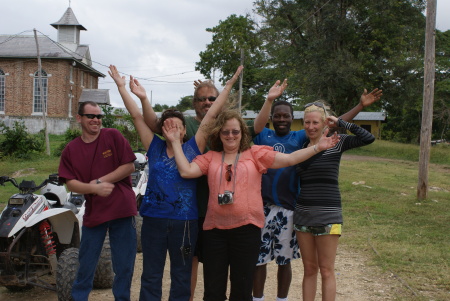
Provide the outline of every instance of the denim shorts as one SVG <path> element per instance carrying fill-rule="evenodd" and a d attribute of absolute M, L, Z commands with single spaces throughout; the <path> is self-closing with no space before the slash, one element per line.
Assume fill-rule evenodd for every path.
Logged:
<path fill-rule="evenodd" d="M 314 236 L 327 235 L 338 235 L 340 236 L 342 232 L 342 224 L 329 224 L 325 226 L 304 226 L 296 224 L 294 226 L 294 230 L 297 231 L 306 233 L 310 233 Z"/>

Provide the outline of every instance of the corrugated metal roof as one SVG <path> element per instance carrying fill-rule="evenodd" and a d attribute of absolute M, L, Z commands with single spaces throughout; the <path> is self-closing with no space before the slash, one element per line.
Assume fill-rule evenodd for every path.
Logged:
<path fill-rule="evenodd" d="M 381 121 L 385 121 L 386 117 L 386 113 L 384 112 L 361 112 L 357 114 L 353 120 L 364 120 Z"/>
<path fill-rule="evenodd" d="M 63 15 L 60 20 L 54 23 L 50 24 L 51 25 L 57 29 L 59 25 L 60 26 L 62 25 L 67 26 L 76 26 L 81 30 L 87 30 L 85 27 L 80 24 L 74 14 L 72 9 L 69 7 Z"/>
<path fill-rule="evenodd" d="M 36 42 L 34 36 L 17 36 L 11 39 L 10 36 L 0 35 L 0 57 L 8 57 L 12 58 L 27 57 L 36 57 L 37 55 Z M 37 36 L 39 47 L 40 56 L 43 58 L 74 58 L 78 60 L 82 59 L 84 54 L 86 54 L 88 46 L 80 45 L 76 51 L 77 52 L 72 52 L 56 42 L 45 36 Z"/>
<path fill-rule="evenodd" d="M 79 100 L 79 103 L 89 101 L 93 101 L 99 104 L 110 104 L 109 89 L 83 89 Z"/>
<path fill-rule="evenodd" d="M 380 121 L 384 121 L 386 118 L 386 113 L 384 112 L 359 112 L 361 113 L 357 114 L 353 120 Z M 243 114 L 243 118 L 246 119 L 255 119 L 259 112 L 258 110 L 258 112 L 251 110 L 246 110 Z M 303 119 L 304 117 L 304 111 L 294 111 L 294 119 Z M 184 116 L 190 116 L 195 117 L 196 115 L 194 110 L 190 109 L 183 112 Z M 162 112 L 156 112 L 156 116 L 160 117 L 161 113 Z M 126 109 L 124 108 L 116 108 L 118 109 L 122 109 L 126 111 Z"/>

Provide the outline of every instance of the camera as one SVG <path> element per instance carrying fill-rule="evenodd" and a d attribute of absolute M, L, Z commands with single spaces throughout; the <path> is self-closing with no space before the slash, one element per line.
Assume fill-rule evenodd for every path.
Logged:
<path fill-rule="evenodd" d="M 218 201 L 219 205 L 223 205 L 232 204 L 233 202 L 233 192 L 225 190 L 223 194 L 219 194 L 218 197 Z"/>

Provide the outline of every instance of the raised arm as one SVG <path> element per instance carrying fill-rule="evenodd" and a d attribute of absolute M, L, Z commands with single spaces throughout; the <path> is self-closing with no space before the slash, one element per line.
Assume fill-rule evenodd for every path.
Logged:
<path fill-rule="evenodd" d="M 166 119 L 164 122 L 163 131 L 165 137 L 171 143 L 174 153 L 174 155 L 178 170 L 180 174 L 183 178 L 194 178 L 201 177 L 202 173 L 199 167 L 196 163 L 189 163 L 189 162 L 183 152 L 180 140 L 180 133 L 181 129 L 177 127 L 177 125 L 174 121 L 170 119 Z"/>
<path fill-rule="evenodd" d="M 320 152 L 335 146 L 339 140 L 339 138 L 336 133 L 329 137 L 327 137 L 328 129 L 326 129 L 323 134 L 319 141 L 316 145 L 301 149 L 289 154 L 282 153 L 278 152 L 275 157 L 275 160 L 270 168 L 276 169 L 294 165 L 304 161 L 308 159 L 314 155 Z"/>
<path fill-rule="evenodd" d="M 382 95 L 382 91 L 377 88 L 375 88 L 372 92 L 368 93 L 366 88 L 360 98 L 360 102 L 356 106 L 346 113 L 340 116 L 341 119 L 348 122 L 351 122 L 356 115 L 360 112 L 366 107 L 369 106 L 380 99 Z"/>
<path fill-rule="evenodd" d="M 220 113 L 228 99 L 231 90 L 233 86 L 239 77 L 244 67 L 243 66 L 239 66 L 236 71 L 232 78 L 228 80 L 223 90 L 218 96 L 211 107 L 209 109 L 207 113 L 204 117 L 195 136 L 196 142 L 202 154 L 206 146 L 206 141 L 207 137 L 206 128 L 217 116 Z"/>
<path fill-rule="evenodd" d="M 147 151 L 154 136 L 154 134 L 151 129 L 147 126 L 141 113 L 137 105 L 131 96 L 126 89 L 126 83 L 125 76 L 120 76 L 120 75 L 117 69 L 114 65 L 110 65 L 108 73 L 112 77 L 116 84 L 125 106 L 127 110 L 130 114 L 133 120 L 133 122 L 139 134 L 142 144 Z M 145 95 L 145 89 L 144 92 Z"/>
<path fill-rule="evenodd" d="M 130 91 L 134 94 L 139 98 L 141 102 L 144 120 L 147 125 L 154 133 L 158 131 L 157 124 L 158 119 L 154 111 L 148 98 L 144 87 L 140 84 L 138 80 L 131 76 L 130 77 L 130 81 L 129 85 L 130 87 Z"/>
<path fill-rule="evenodd" d="M 264 128 L 269 119 L 270 115 L 271 108 L 274 100 L 282 95 L 287 86 L 287 80 L 286 78 L 280 86 L 280 80 L 277 80 L 273 86 L 270 89 L 266 99 L 260 111 L 255 119 L 254 124 L 254 128 L 255 134 L 259 134 Z"/>

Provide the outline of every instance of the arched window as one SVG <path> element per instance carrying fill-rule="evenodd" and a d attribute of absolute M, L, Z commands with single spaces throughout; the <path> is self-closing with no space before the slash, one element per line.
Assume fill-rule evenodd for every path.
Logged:
<path fill-rule="evenodd" d="M 34 74 L 34 78 L 33 105 L 33 112 L 36 113 L 43 113 L 44 108 L 47 104 L 47 98 L 48 82 L 47 73 L 43 70 L 41 70 L 41 86 L 40 88 L 39 81 L 39 71 L 38 71 Z M 42 92 L 43 99 L 41 99 L 41 93 L 40 89 L 42 86 Z"/>

